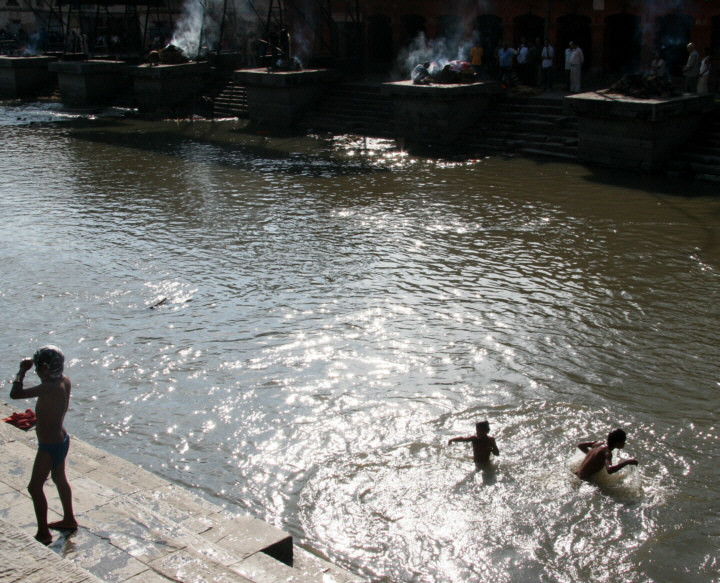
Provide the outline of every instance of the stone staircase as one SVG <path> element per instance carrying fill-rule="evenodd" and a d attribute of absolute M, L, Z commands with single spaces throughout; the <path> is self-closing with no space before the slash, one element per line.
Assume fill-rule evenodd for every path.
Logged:
<path fill-rule="evenodd" d="M 309 110 L 299 124 L 300 128 L 310 132 L 354 133 L 372 137 L 388 138 L 393 137 L 393 108 L 391 96 L 382 94 L 379 84 L 348 83 L 331 86 L 322 100 Z"/>
<path fill-rule="evenodd" d="M 230 79 L 213 101 L 213 118 L 227 118 L 231 117 L 246 118 L 248 114 L 247 94 L 244 86 Z"/>
<path fill-rule="evenodd" d="M 76 438 L 72 438 L 66 469 L 73 492 L 74 510 L 80 526 L 76 532 L 54 533 L 51 545 L 47 548 L 34 540 L 35 520 L 32 503 L 26 489 L 37 448 L 34 431 L 26 432 L 0 421 L 0 461 L 4 469 L 0 479 L 0 580 L 45 583 L 73 583 L 105 581 L 125 581 L 134 583 L 187 582 L 327 583 L 350 583 L 360 579 L 294 545 L 289 534 L 267 523 L 244 514 L 233 513 L 122 459 L 97 449 Z M 49 521 L 59 520 L 60 503 L 54 485 L 49 480 L 45 488 L 50 510 Z M 0 402 L 0 419 L 11 415 L 15 410 Z"/>
<path fill-rule="evenodd" d="M 720 108 L 716 105 L 715 111 L 709 118 L 695 138 L 673 156 L 668 163 L 668 173 L 672 175 L 690 176 L 700 180 L 720 182 Z"/>
<path fill-rule="evenodd" d="M 576 161 L 578 153 L 578 124 L 576 119 L 564 112 L 562 98 L 534 97 L 508 97 L 493 108 L 481 119 L 461 135 L 457 141 L 472 151 L 484 154 L 517 154 L 538 155 Z"/>

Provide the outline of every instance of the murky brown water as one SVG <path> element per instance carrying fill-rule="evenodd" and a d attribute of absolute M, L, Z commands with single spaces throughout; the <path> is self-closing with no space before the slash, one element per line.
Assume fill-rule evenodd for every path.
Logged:
<path fill-rule="evenodd" d="M 1 324 L 6 378 L 36 345 L 53 341 L 67 353 L 75 392 L 67 427 L 80 437 L 235 509 L 245 510 L 289 530 L 299 541 L 369 579 L 387 581 L 708 581 L 720 578 L 718 368 L 720 198 L 713 187 L 531 160 L 431 161 L 406 156 L 388 143 L 369 140 L 248 137 L 227 124 L 142 123 L 113 118 L 69 119 L 47 106 L 0 107 L 0 186 Z M 638 457 L 640 465 L 591 485 L 578 483 L 569 470 L 579 459 L 575 443 L 604 434 L 618 424 L 630 434 L 625 454 Z M 488 418 L 501 450 L 493 472 L 474 472 L 469 446 L 446 444 L 449 437 L 469 434 L 478 419 Z"/>

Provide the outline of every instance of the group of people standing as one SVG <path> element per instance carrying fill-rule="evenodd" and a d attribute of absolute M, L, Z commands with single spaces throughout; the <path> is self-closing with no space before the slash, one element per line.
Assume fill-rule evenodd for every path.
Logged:
<path fill-rule="evenodd" d="M 694 43 L 690 42 L 686 47 L 688 58 L 682 70 L 684 80 L 683 87 L 684 92 L 688 93 L 707 94 L 709 91 L 709 84 L 711 69 L 711 55 L 710 49 L 705 49 L 705 55 L 702 59 Z M 671 80 L 671 76 L 667 64 L 660 51 L 655 51 L 648 72 L 649 76 L 664 79 Z"/>
<path fill-rule="evenodd" d="M 707 94 L 709 90 L 710 64 L 710 50 L 706 49 L 704 58 L 701 58 L 695 46 L 692 42 L 687 45 L 688 59 L 683 69 L 683 73 L 685 80 L 685 92 L 690 93 Z"/>
<path fill-rule="evenodd" d="M 518 48 L 511 47 L 507 41 L 497 50 L 498 70 L 498 77 L 501 82 L 507 82 L 516 72 L 518 82 L 530 86 L 541 86 L 544 91 L 551 91 L 554 86 L 555 49 L 548 38 L 543 44 L 538 37 L 534 44 L 526 42 L 523 37 Z M 567 79 L 567 90 L 576 93 L 581 91 L 581 74 L 584 61 L 584 54 L 582 50 L 576 43 L 571 41 L 565 51 L 565 68 Z M 475 53 L 470 53 L 475 67 Z"/>

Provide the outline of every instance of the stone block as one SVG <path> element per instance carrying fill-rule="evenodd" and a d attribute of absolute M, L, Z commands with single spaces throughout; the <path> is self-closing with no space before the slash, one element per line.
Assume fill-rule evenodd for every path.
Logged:
<path fill-rule="evenodd" d="M 215 526 L 202 535 L 228 551 L 238 559 L 244 559 L 258 552 L 262 552 L 286 564 L 291 565 L 293 560 L 293 550 L 292 537 L 287 533 L 265 522 L 247 515 L 245 516 L 236 516 Z"/>
<path fill-rule="evenodd" d="M 265 69 L 236 70 L 233 78 L 245 86 L 248 106 L 248 115 L 251 123 L 261 126 L 282 129 L 292 128 L 300 119 L 308 107 L 320 99 L 328 83 L 328 72 L 324 70 L 283 71 L 269 72 Z"/>
<path fill-rule="evenodd" d="M 225 567 L 196 553 L 189 549 L 183 549 L 150 563 L 152 569 L 174 581 L 212 581 L 216 583 L 243 583 L 251 581 L 240 574 L 229 570 Z"/>
<path fill-rule="evenodd" d="M 564 108 L 578 117 L 578 154 L 581 161 L 616 167 L 637 168 L 649 171 L 659 170 L 670 156 L 687 142 L 699 128 L 705 114 L 712 110 L 713 105 L 712 96 L 684 95 L 680 97 L 664 99 L 640 99 L 602 92 L 594 92 L 565 97 Z"/>
<path fill-rule="evenodd" d="M 55 57 L 42 56 L 24 57 L 16 57 L 0 56 L 0 98 L 19 98 L 32 96 L 41 93 L 50 93 L 57 82 L 57 76 L 49 70 L 49 64 L 57 60 Z"/>
<path fill-rule="evenodd" d="M 109 61 L 98 60 L 94 61 L 70 61 L 54 62 L 49 65 L 49 70 L 58 74 L 58 84 L 63 102 L 67 105 L 84 107 L 94 105 L 104 105 L 112 102 L 117 95 L 129 87 L 129 79 L 127 73 L 127 63 L 120 61 Z"/>
<path fill-rule="evenodd" d="M 391 96 L 393 100 L 394 122 L 394 130 L 398 138 L 404 138 L 410 142 L 425 145 L 448 145 L 457 139 L 460 133 L 486 115 L 490 115 L 489 107 L 493 97 L 501 90 L 496 82 L 482 82 L 466 84 L 448 84 L 414 85 L 410 80 L 383 84 L 383 92 Z"/>
<path fill-rule="evenodd" d="M 0 581 L 10 583 L 99 583 L 99 579 L 77 565 L 60 557 L 57 553 L 34 540 L 31 535 L 25 533 L 16 528 L 13 524 L 5 521 L 0 521 Z"/>
<path fill-rule="evenodd" d="M 173 65 L 143 65 L 130 68 L 129 73 L 132 80 L 134 96 L 140 109 L 151 111 L 157 109 L 168 108 L 192 100 L 194 96 L 199 95 L 206 83 L 209 70 L 208 63 L 193 63 L 175 64 Z"/>

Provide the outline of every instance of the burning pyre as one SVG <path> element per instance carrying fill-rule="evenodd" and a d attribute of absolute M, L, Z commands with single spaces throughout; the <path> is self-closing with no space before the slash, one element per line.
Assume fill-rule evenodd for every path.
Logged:
<path fill-rule="evenodd" d="M 624 75 L 620 80 L 607 89 L 605 93 L 613 93 L 642 99 L 657 98 L 667 98 L 679 95 L 679 91 L 668 79 L 655 76 L 646 76 L 639 74 Z"/>

